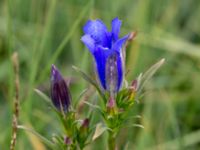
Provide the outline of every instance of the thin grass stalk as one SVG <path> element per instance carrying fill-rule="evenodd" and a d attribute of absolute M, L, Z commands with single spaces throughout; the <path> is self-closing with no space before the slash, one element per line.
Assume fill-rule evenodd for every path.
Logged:
<path fill-rule="evenodd" d="M 12 56 L 13 67 L 15 76 L 15 89 L 14 104 L 13 118 L 12 123 L 12 135 L 11 139 L 10 150 L 14 150 L 16 145 L 17 135 L 17 131 L 19 112 L 19 86 L 20 88 L 19 79 L 19 69 L 18 54 L 17 52 L 14 52 Z"/>
<path fill-rule="evenodd" d="M 41 73 L 40 74 L 40 79 L 39 77 L 38 82 L 40 82 L 44 80 L 46 76 L 46 74 L 49 70 L 52 63 L 53 64 L 61 53 L 65 46 L 69 41 L 71 37 L 77 29 L 82 20 L 88 12 L 88 10 L 89 10 L 91 6 L 92 0 L 90 0 L 84 7 L 81 11 L 78 17 L 72 25 L 72 26 L 68 34 L 66 34 L 65 38 L 63 40 L 55 51 L 51 58 L 49 59 L 48 63 Z"/>

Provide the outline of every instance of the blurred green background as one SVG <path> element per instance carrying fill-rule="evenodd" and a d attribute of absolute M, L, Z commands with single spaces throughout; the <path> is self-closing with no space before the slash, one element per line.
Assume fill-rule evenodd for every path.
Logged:
<path fill-rule="evenodd" d="M 50 139 L 52 134 L 61 130 L 56 117 L 54 113 L 50 111 L 47 105 L 33 90 L 38 88 L 49 94 L 50 67 L 53 62 L 58 67 L 66 78 L 72 79 L 70 88 L 72 93 L 74 104 L 80 92 L 90 86 L 70 67 L 73 65 L 77 66 L 89 74 L 94 75 L 93 70 L 92 59 L 88 51 L 79 39 L 83 36 L 82 28 L 85 22 L 89 19 L 101 18 L 110 28 L 110 23 L 113 18 L 117 16 L 123 21 L 121 37 L 131 31 L 138 31 L 137 38 L 127 47 L 127 53 L 126 68 L 129 72 L 127 79 L 129 82 L 136 78 L 139 73 L 144 71 L 149 67 L 160 59 L 165 57 L 166 61 L 146 87 L 146 92 L 139 104 L 135 104 L 133 111 L 129 116 L 140 115 L 142 119 L 136 119 L 135 122 L 142 124 L 145 128 L 124 128 L 118 139 L 119 149 L 156 150 L 169 150 L 173 149 L 188 150 L 196 150 L 200 149 L 200 39 L 200 0 L 90 0 L 0 0 L 0 150 L 4 150 L 9 149 L 11 133 L 11 125 L 13 105 L 14 87 L 14 75 L 11 60 L 11 56 L 15 50 L 18 52 L 20 61 L 20 112 L 19 123 L 33 128 L 37 131 Z M 19 129 L 16 150 L 43 150 L 48 149 L 38 138 Z M 97 149 L 101 150 L 105 149 L 105 134 L 86 149 Z M 85 107 L 81 114 L 84 116 L 89 108 Z"/>

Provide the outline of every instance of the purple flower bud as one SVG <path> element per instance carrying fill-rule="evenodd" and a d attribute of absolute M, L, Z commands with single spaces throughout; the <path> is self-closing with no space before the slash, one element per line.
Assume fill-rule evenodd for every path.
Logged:
<path fill-rule="evenodd" d="M 80 130 L 81 134 L 87 134 L 89 129 L 89 122 L 90 122 L 88 118 L 84 119 L 81 125 Z"/>
<path fill-rule="evenodd" d="M 54 65 L 52 65 L 51 74 L 51 98 L 54 105 L 59 111 L 63 110 L 64 111 L 68 111 L 71 101 L 71 97 L 70 92 L 67 86 L 65 81 L 58 70 Z"/>
<path fill-rule="evenodd" d="M 133 80 L 131 86 L 132 90 L 134 90 L 136 92 L 138 88 L 138 82 L 135 78 L 135 80 Z"/>
<path fill-rule="evenodd" d="M 134 103 L 135 98 L 137 90 L 138 90 L 138 80 L 136 79 L 134 80 L 133 80 L 129 89 L 127 93 L 127 99 L 125 100 L 128 100 L 129 104 L 129 106 L 133 105 Z"/>
<path fill-rule="evenodd" d="M 107 104 L 107 107 L 110 108 L 114 108 L 115 106 L 115 100 L 112 98 L 110 98 Z"/>
<path fill-rule="evenodd" d="M 64 138 L 64 143 L 67 145 L 71 145 L 72 143 L 72 141 L 70 137 L 66 136 Z"/>
<path fill-rule="evenodd" d="M 108 102 L 107 105 L 107 113 L 110 115 L 115 115 L 117 111 L 115 100 L 115 99 L 111 97 Z"/>
<path fill-rule="evenodd" d="M 88 128 L 89 124 L 89 119 L 87 118 L 83 120 L 81 127 L 86 128 Z"/>

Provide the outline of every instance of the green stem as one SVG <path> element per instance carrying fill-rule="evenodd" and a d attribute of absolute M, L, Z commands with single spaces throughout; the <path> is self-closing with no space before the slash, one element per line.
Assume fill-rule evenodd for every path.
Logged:
<path fill-rule="evenodd" d="M 108 143 L 108 149 L 111 150 L 115 150 L 115 146 L 116 136 L 112 133 L 114 132 L 109 132 Z"/>

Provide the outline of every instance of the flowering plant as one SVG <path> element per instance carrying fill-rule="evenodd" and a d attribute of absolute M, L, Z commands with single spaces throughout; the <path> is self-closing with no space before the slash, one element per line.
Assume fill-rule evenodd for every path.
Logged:
<path fill-rule="evenodd" d="M 77 115 L 77 108 L 73 106 L 73 100 L 72 100 L 69 88 L 58 69 L 53 64 L 51 70 L 51 98 L 50 98 L 40 91 L 36 90 L 39 95 L 49 102 L 53 109 L 59 117 L 64 130 L 62 135 L 58 134 L 53 136 L 52 140 L 47 139 L 36 132 L 23 126 L 18 126 L 18 128 L 25 129 L 37 135 L 52 149 L 68 149 L 72 150 L 79 149 L 84 149 L 86 145 L 91 143 L 105 132 L 107 132 L 108 136 L 107 142 L 109 150 L 115 150 L 118 146 L 116 141 L 119 131 L 127 124 L 128 116 L 127 114 L 132 110 L 134 103 L 139 100 L 142 89 L 146 83 L 163 63 L 165 59 L 162 59 L 151 67 L 143 74 L 141 74 L 129 84 L 125 84 L 125 56 L 127 43 L 135 37 L 135 32 L 130 33 L 119 39 L 120 28 L 122 23 L 118 18 L 113 18 L 111 25 L 111 31 L 109 31 L 104 23 L 100 19 L 87 21 L 83 28 L 84 34 L 81 38 L 82 41 L 88 49 L 94 60 L 95 71 L 97 80 L 94 80 L 84 72 L 75 66 L 73 68 L 87 81 L 94 86 L 100 97 L 102 99 L 103 105 L 97 105 L 90 102 L 83 102 L 90 107 L 97 110 L 103 118 L 101 122 L 95 124 L 91 124 L 92 114 L 82 119 Z M 130 126 L 144 127 L 141 125 L 135 124 L 131 124 Z"/>
<path fill-rule="evenodd" d="M 127 41 L 133 39 L 137 35 L 133 32 L 119 39 L 120 28 L 121 26 L 121 22 L 118 18 L 114 18 L 111 24 L 112 28 L 110 33 L 107 28 L 102 21 L 98 19 L 96 20 L 91 20 L 87 21 L 87 22 L 83 28 L 85 35 L 81 39 L 86 46 L 88 48 L 94 59 L 95 65 L 95 69 L 102 94 L 105 99 L 104 104 L 105 104 L 103 108 L 99 108 L 104 119 L 105 126 L 107 130 L 109 135 L 108 140 L 108 148 L 112 150 L 116 148 L 116 143 L 115 145 L 117 135 L 120 130 L 126 122 L 127 118 L 127 114 L 132 107 L 133 104 L 139 93 L 138 92 L 142 88 L 144 81 L 140 81 L 146 79 L 146 77 L 141 75 L 135 80 L 133 80 L 132 84 L 127 86 L 128 87 L 123 87 L 124 76 L 125 72 L 124 60 L 125 60 L 126 47 L 125 45 Z M 148 71 L 152 73 L 156 71 L 164 61 L 163 59 L 159 62 Z"/>

